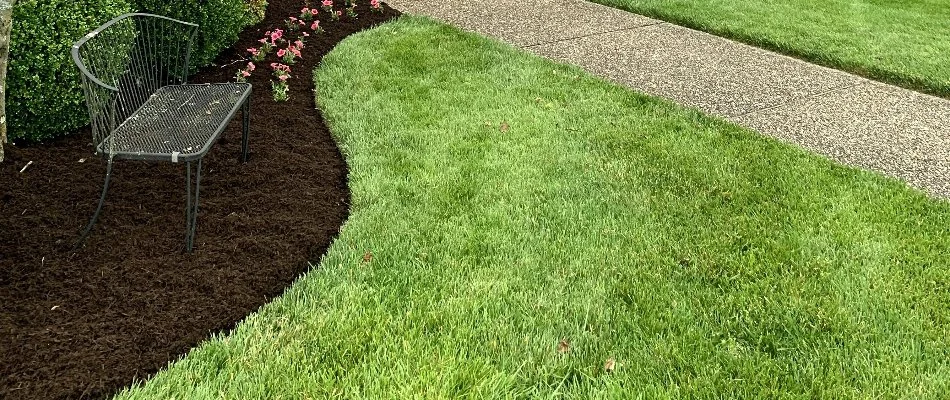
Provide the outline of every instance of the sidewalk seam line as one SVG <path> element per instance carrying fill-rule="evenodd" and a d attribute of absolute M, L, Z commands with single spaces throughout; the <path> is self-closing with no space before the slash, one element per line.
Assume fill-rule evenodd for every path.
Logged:
<path fill-rule="evenodd" d="M 725 116 L 726 119 L 737 119 L 756 113 L 763 112 L 790 105 L 795 102 L 817 98 L 832 93 L 845 91 L 868 83 L 863 81 L 850 84 L 829 88 L 829 89 L 804 96 L 795 98 L 791 98 L 781 103 L 737 114 Z"/>
<path fill-rule="evenodd" d="M 526 49 L 539 46 L 563 42 L 606 34 L 615 33 L 627 30 L 633 30 L 669 23 L 665 21 L 658 21 L 649 24 L 630 27 L 622 28 L 600 32 L 591 33 L 573 37 L 553 40 L 529 45 L 522 46 L 522 48 Z"/>

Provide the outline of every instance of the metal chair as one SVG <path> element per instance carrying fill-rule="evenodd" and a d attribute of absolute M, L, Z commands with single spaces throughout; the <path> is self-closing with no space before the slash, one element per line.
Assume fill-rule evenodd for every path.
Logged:
<path fill-rule="evenodd" d="M 196 230 L 202 159 L 238 111 L 242 111 L 243 123 L 241 157 L 242 162 L 247 162 L 250 94 L 253 88 L 248 83 L 187 84 L 191 47 L 199 25 L 150 14 L 134 13 L 119 16 L 86 35 L 72 46 L 72 57 L 81 72 L 83 90 L 91 121 L 93 143 L 97 153 L 106 158 L 108 163 L 103 189 L 95 213 L 81 235 L 77 247 L 83 243 L 99 217 L 109 186 L 114 160 L 119 159 L 182 162 L 186 164 L 186 227 L 185 242 L 187 251 L 192 252 Z M 192 163 L 197 163 L 192 186 Z"/>

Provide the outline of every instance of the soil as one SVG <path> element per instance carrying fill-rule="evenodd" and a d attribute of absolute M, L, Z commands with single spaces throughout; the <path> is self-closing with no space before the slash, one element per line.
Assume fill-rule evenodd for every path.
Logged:
<path fill-rule="evenodd" d="M 313 100 L 312 71 L 322 56 L 344 37 L 396 17 L 400 13 L 383 4 L 384 13 L 370 12 L 367 0 L 359 0 L 357 20 L 344 15 L 336 22 L 319 13 L 324 33 L 311 36 L 292 71 L 290 101 L 278 103 L 271 99 L 268 60 L 248 79 L 255 87 L 251 109 L 250 161 L 240 163 L 240 113 L 204 159 L 195 252 L 184 252 L 185 218 L 185 180 L 183 164 L 117 160 L 103 213 L 84 246 L 74 251 L 73 245 L 96 207 L 107 163 L 93 152 L 87 127 L 48 144 L 5 146 L 7 160 L 0 164 L 0 349 L 0 399 L 69 398 L 103 398 L 148 377 L 214 333 L 231 330 L 237 322 L 275 297 L 320 259 L 348 214 L 347 167 Z M 248 47 L 258 47 L 263 32 L 282 25 L 285 18 L 298 14 L 304 0 L 269 0 L 266 21 L 245 30 L 236 44 L 221 55 L 215 64 L 200 71 L 190 82 L 231 82 Z"/>

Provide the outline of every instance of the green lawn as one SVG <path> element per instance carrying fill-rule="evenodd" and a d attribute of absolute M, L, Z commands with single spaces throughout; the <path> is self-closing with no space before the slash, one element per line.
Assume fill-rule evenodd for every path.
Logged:
<path fill-rule="evenodd" d="M 351 167 L 352 215 L 320 265 L 228 335 L 211 339 L 144 385 L 119 395 L 123 399 L 295 398 L 656 398 L 886 397 L 939 398 L 950 392 L 950 203 L 934 200 L 893 180 L 847 168 L 719 120 L 596 79 L 576 68 L 555 64 L 482 37 L 416 17 L 406 17 L 347 39 L 326 57 L 315 74 L 319 101 Z M 603 368 L 610 358 L 616 362 L 612 373 Z"/>
<path fill-rule="evenodd" d="M 597 2 L 728 37 L 876 79 L 950 98 L 950 3 L 946 0 L 591 0 Z"/>

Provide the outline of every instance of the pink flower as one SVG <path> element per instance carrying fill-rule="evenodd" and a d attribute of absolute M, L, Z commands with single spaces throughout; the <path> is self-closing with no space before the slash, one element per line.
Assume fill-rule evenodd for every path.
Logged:
<path fill-rule="evenodd" d="M 244 70 L 242 71 L 241 72 L 243 77 L 249 77 L 251 75 L 249 71 L 245 70 Z"/>
<path fill-rule="evenodd" d="M 289 47 L 288 50 L 289 51 L 293 53 L 296 57 L 302 57 L 300 50 L 296 47 Z"/>
<path fill-rule="evenodd" d="M 310 11 L 311 15 L 316 16 L 318 14 L 318 10 L 316 9 L 311 9 Z"/>
<path fill-rule="evenodd" d="M 299 39 L 294 42 L 294 46 L 301 49 L 304 47 L 304 43 L 300 40 Z"/>
<path fill-rule="evenodd" d="M 267 38 L 263 38 L 258 40 L 260 43 L 264 44 L 268 43 L 268 39 Z"/>
<path fill-rule="evenodd" d="M 319 29 L 319 21 L 314 21 L 310 28 L 315 31 Z"/>
<path fill-rule="evenodd" d="M 296 22 L 298 19 L 295 17 L 289 17 L 289 20 L 292 22 Z"/>
<path fill-rule="evenodd" d="M 283 49 L 279 49 L 277 52 L 277 56 L 280 57 L 284 57 L 284 56 L 286 53 L 287 52 Z"/>
<path fill-rule="evenodd" d="M 247 70 L 250 71 L 254 71 L 256 68 L 255 64 L 252 62 L 248 62 L 247 66 Z"/>
<path fill-rule="evenodd" d="M 282 81 L 286 81 L 289 77 L 289 75 L 281 75 L 277 78 Z"/>
<path fill-rule="evenodd" d="M 277 40 L 281 38 L 283 33 L 283 31 L 279 29 L 277 29 L 272 33 L 271 32 L 270 37 L 272 42 Z"/>
<path fill-rule="evenodd" d="M 259 49 L 255 48 L 248 48 L 247 51 L 253 55 L 254 56 L 260 55 L 259 54 Z"/>
<path fill-rule="evenodd" d="M 305 14 L 310 13 L 310 9 L 306 7 L 305 7 L 301 9 L 301 14 Z"/>
<path fill-rule="evenodd" d="M 342 11 L 338 10 L 335 13 L 336 16 L 338 17 L 342 15 Z"/>
<path fill-rule="evenodd" d="M 323 6 L 326 7 L 332 7 L 333 3 L 333 1 L 331 0 L 323 0 L 322 3 Z"/>
<path fill-rule="evenodd" d="M 309 34 L 306 32 L 302 32 L 302 36 L 305 37 L 309 37 Z"/>
<path fill-rule="evenodd" d="M 281 64 L 275 63 L 271 63 L 270 66 L 272 69 L 277 70 L 279 69 L 279 65 Z"/>

